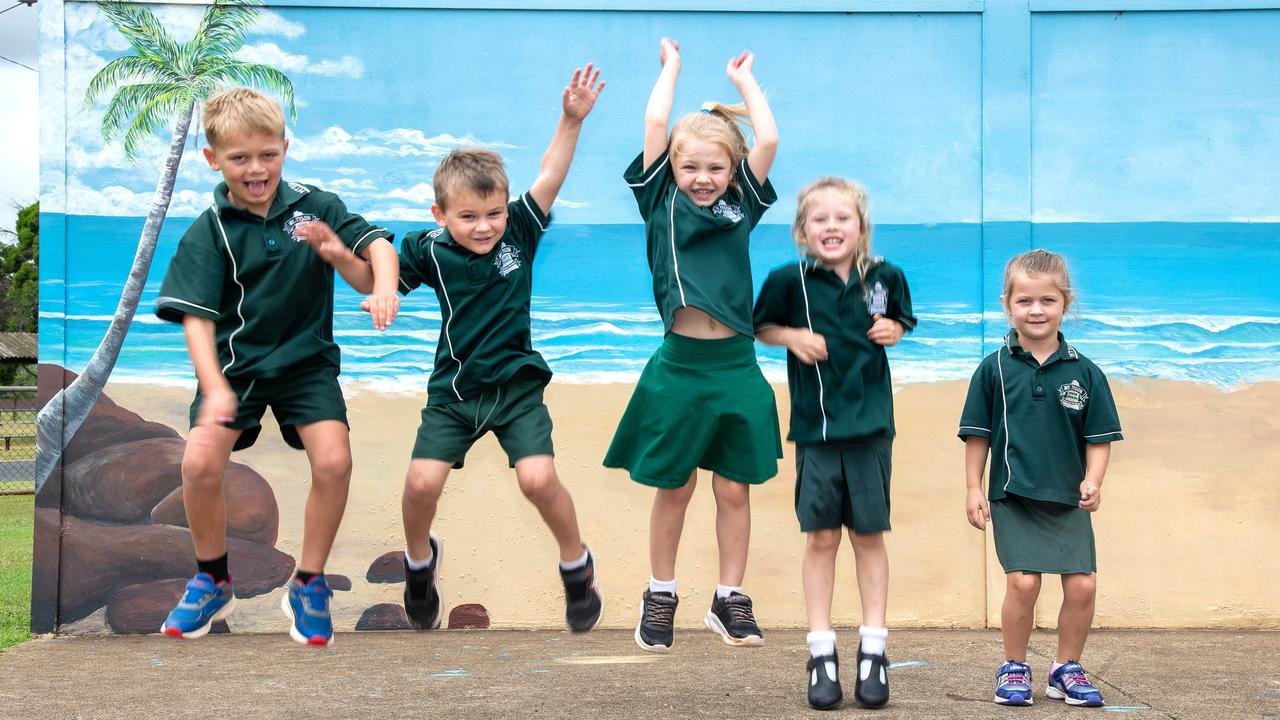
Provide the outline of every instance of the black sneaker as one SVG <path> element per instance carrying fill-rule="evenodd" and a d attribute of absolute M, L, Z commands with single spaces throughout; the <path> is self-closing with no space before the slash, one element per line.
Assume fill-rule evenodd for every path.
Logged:
<path fill-rule="evenodd" d="M 585 632 L 594 628 L 601 618 L 603 604 L 596 580 L 594 554 L 587 548 L 587 564 L 580 568 L 568 571 L 561 569 L 560 571 L 566 594 L 566 622 L 571 631 L 578 632 Z"/>
<path fill-rule="evenodd" d="M 706 626 L 721 636 L 724 642 L 732 646 L 762 646 L 764 642 L 761 632 L 754 618 L 751 599 L 743 593 L 734 592 L 722 600 L 717 595 L 713 600 L 712 605 L 704 619 Z"/>
<path fill-rule="evenodd" d="M 638 646 L 647 651 L 664 653 L 670 650 L 673 642 L 673 626 L 674 616 L 678 603 L 678 597 L 671 593 L 646 590 L 643 596 L 641 619 L 637 626 L 634 637 Z"/>
<path fill-rule="evenodd" d="M 858 667 L 855 691 L 855 697 L 862 706 L 869 708 L 877 708 L 887 704 L 889 697 L 889 688 L 887 680 L 887 668 L 888 662 L 884 655 L 863 654 L 860 644 L 858 654 Z"/>
<path fill-rule="evenodd" d="M 442 611 L 442 598 L 439 581 L 439 571 L 442 560 L 442 543 L 433 535 L 429 535 L 429 541 L 433 554 L 432 564 L 428 567 L 418 570 L 409 569 L 406 557 L 405 562 L 406 580 L 404 594 L 404 608 L 410 622 L 416 630 L 432 630 L 440 628 Z"/>
<path fill-rule="evenodd" d="M 833 709 L 841 703 L 843 697 L 838 675 L 838 657 L 836 652 L 831 654 L 817 657 L 810 657 L 807 666 L 809 680 L 808 691 L 808 703 L 816 709 L 823 710 Z"/>

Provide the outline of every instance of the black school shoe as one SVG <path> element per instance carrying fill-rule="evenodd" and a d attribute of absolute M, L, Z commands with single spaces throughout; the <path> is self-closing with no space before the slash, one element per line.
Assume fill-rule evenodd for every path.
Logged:
<path fill-rule="evenodd" d="M 673 626 L 674 616 L 678 603 L 678 597 L 672 593 L 651 591 L 646 589 L 643 596 L 642 615 L 634 635 L 635 641 L 640 648 L 652 652 L 664 653 L 669 651 L 673 642 Z"/>
<path fill-rule="evenodd" d="M 834 652 L 830 655 L 809 658 L 807 665 L 808 679 L 808 702 L 815 709 L 826 710 L 835 708 L 842 702 L 843 696 L 838 676 L 838 655 Z M 831 665 L 831 672 L 828 676 L 827 663 Z"/>
<path fill-rule="evenodd" d="M 408 561 L 405 557 L 405 566 L 406 580 L 404 594 L 404 607 L 409 620 L 413 627 L 418 631 L 438 629 L 441 625 L 442 597 L 439 584 L 439 571 L 442 559 L 442 543 L 432 534 L 428 539 L 433 553 L 432 565 L 419 570 L 413 570 L 408 567 Z"/>
<path fill-rule="evenodd" d="M 733 592 L 727 598 L 714 597 L 711 608 L 703 620 L 707 627 L 718 634 L 725 643 L 732 646 L 761 646 L 765 643 L 761 632 L 754 618 L 751 599 L 743 593 Z"/>
<path fill-rule="evenodd" d="M 884 706 L 889 700 L 889 688 L 887 680 L 887 668 L 888 662 L 885 656 L 867 654 L 863 653 L 859 644 L 857 678 L 855 690 L 855 697 L 862 706 L 869 708 L 876 708 Z M 867 670 L 864 674 L 864 662 L 869 663 Z"/>
<path fill-rule="evenodd" d="M 585 632 L 594 628 L 601 618 L 603 606 L 602 597 L 597 584 L 595 572 L 595 562 L 593 553 L 587 548 L 587 563 L 583 567 L 567 571 L 561 568 L 560 573 L 565 588 L 566 598 L 566 623 L 572 632 Z"/>

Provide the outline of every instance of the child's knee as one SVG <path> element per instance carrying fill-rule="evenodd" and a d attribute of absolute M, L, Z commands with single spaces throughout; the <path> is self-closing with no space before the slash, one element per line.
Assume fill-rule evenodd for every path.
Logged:
<path fill-rule="evenodd" d="M 714 493 L 718 510 L 740 510 L 749 508 L 750 498 L 750 485 L 721 479 L 717 478 L 714 484 Z"/>
<path fill-rule="evenodd" d="M 1007 575 L 1007 590 L 1012 593 L 1025 596 L 1037 596 L 1041 586 L 1041 575 L 1033 573 L 1012 572 Z"/>
<path fill-rule="evenodd" d="M 806 533 L 806 547 L 809 551 L 825 554 L 833 553 L 837 552 L 841 541 L 841 531 L 838 529 L 823 529 Z"/>
<path fill-rule="evenodd" d="M 446 474 L 429 472 L 427 468 L 422 467 L 415 461 L 411 466 L 407 474 L 403 493 L 404 501 L 412 505 L 432 504 L 438 501 L 443 491 Z"/>
<path fill-rule="evenodd" d="M 220 488 L 226 463 L 213 453 L 193 449 L 189 447 L 183 456 L 181 466 L 181 475 L 184 484 L 202 490 L 211 490 Z"/>
<path fill-rule="evenodd" d="M 345 447 L 333 447 L 315 453 L 312 459 L 311 468 L 314 482 L 346 482 L 350 477 L 352 469 L 352 458 L 349 450 Z"/>
<path fill-rule="evenodd" d="M 516 474 L 520 489 L 527 499 L 535 503 L 539 503 L 552 497 L 559 491 L 560 483 L 552 465 L 524 468 Z"/>
<path fill-rule="evenodd" d="M 1092 574 L 1073 574 L 1064 577 L 1063 587 L 1064 601 L 1076 604 L 1088 604 L 1093 602 L 1096 591 L 1096 576 Z"/>

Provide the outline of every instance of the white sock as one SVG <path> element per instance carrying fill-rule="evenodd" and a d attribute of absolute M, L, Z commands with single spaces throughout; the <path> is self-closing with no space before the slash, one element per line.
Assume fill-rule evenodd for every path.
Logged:
<path fill-rule="evenodd" d="M 651 592 L 664 592 L 676 595 L 677 580 L 673 577 L 670 581 L 661 581 L 651 576 L 649 584 L 649 588 Z"/>
<path fill-rule="evenodd" d="M 887 628 L 877 628 L 865 626 L 859 626 L 862 653 L 870 655 L 879 655 L 883 656 L 885 654 L 888 632 Z"/>
<path fill-rule="evenodd" d="M 741 593 L 742 589 L 741 586 L 727 586 L 718 584 L 716 590 L 716 597 L 720 599 L 724 599 L 734 592 Z"/>
<path fill-rule="evenodd" d="M 407 548 L 405 549 L 404 555 L 408 569 L 416 571 L 426 569 L 430 567 L 434 559 L 434 552 L 430 550 L 426 558 L 421 560 L 416 560 L 411 557 Z"/>
<path fill-rule="evenodd" d="M 811 657 L 829 656 L 835 653 L 836 634 L 834 630 L 810 631 L 806 636 L 806 641 L 810 651 Z"/>
<path fill-rule="evenodd" d="M 585 567 L 588 561 L 589 556 L 589 552 L 584 545 L 584 550 L 582 556 L 576 560 L 570 561 L 569 562 L 561 561 L 559 564 L 560 569 L 567 572 Z"/>
<path fill-rule="evenodd" d="M 1051 662 L 1050 674 L 1051 674 L 1064 665 L 1063 663 Z"/>

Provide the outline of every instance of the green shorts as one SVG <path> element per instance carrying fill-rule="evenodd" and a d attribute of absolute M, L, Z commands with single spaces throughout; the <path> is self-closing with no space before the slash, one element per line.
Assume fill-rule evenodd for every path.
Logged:
<path fill-rule="evenodd" d="M 777 474 L 777 460 L 783 454 L 774 394 L 757 365 L 753 339 L 746 336 L 701 341 L 669 332 L 643 371 L 604 460 L 605 467 L 628 469 L 634 481 L 660 488 L 676 488 L 685 485 L 696 468 L 704 468 L 735 482 L 759 484 Z"/>
<path fill-rule="evenodd" d="M 989 501 L 996 551 L 1005 572 L 1045 573 L 1054 574 L 1092 573 L 1096 571 L 1096 553 L 1090 513 L 1078 507 L 1051 502 L 1043 502 L 1006 493 L 1005 499 Z"/>
<path fill-rule="evenodd" d="M 802 532 L 849 527 L 857 534 L 872 534 L 890 531 L 890 486 L 892 438 L 882 435 L 864 440 L 796 446 L 796 473 L 795 508 Z"/>
<path fill-rule="evenodd" d="M 552 421 L 543 399 L 546 380 L 543 375 L 525 376 L 518 373 L 514 378 L 471 399 L 439 405 L 427 405 L 421 412 L 421 420 L 412 454 L 413 459 L 434 459 L 453 463 L 454 468 L 462 468 L 466 453 L 478 439 L 491 430 L 508 456 L 510 466 L 514 467 L 517 460 L 534 455 L 555 455 L 551 437 Z"/>
<path fill-rule="evenodd" d="M 338 381 L 338 369 L 330 366 L 321 365 L 289 370 L 279 376 L 263 379 L 228 379 L 239 400 L 236 418 L 227 427 L 242 430 L 232 450 L 240 450 L 253 446 L 261 431 L 261 418 L 269 405 L 279 426 L 283 438 L 288 445 L 296 449 L 305 449 L 296 426 L 324 420 L 336 420 L 348 424 L 344 397 Z M 202 398 L 202 393 L 198 390 L 189 410 L 190 425 L 194 426 Z"/>

